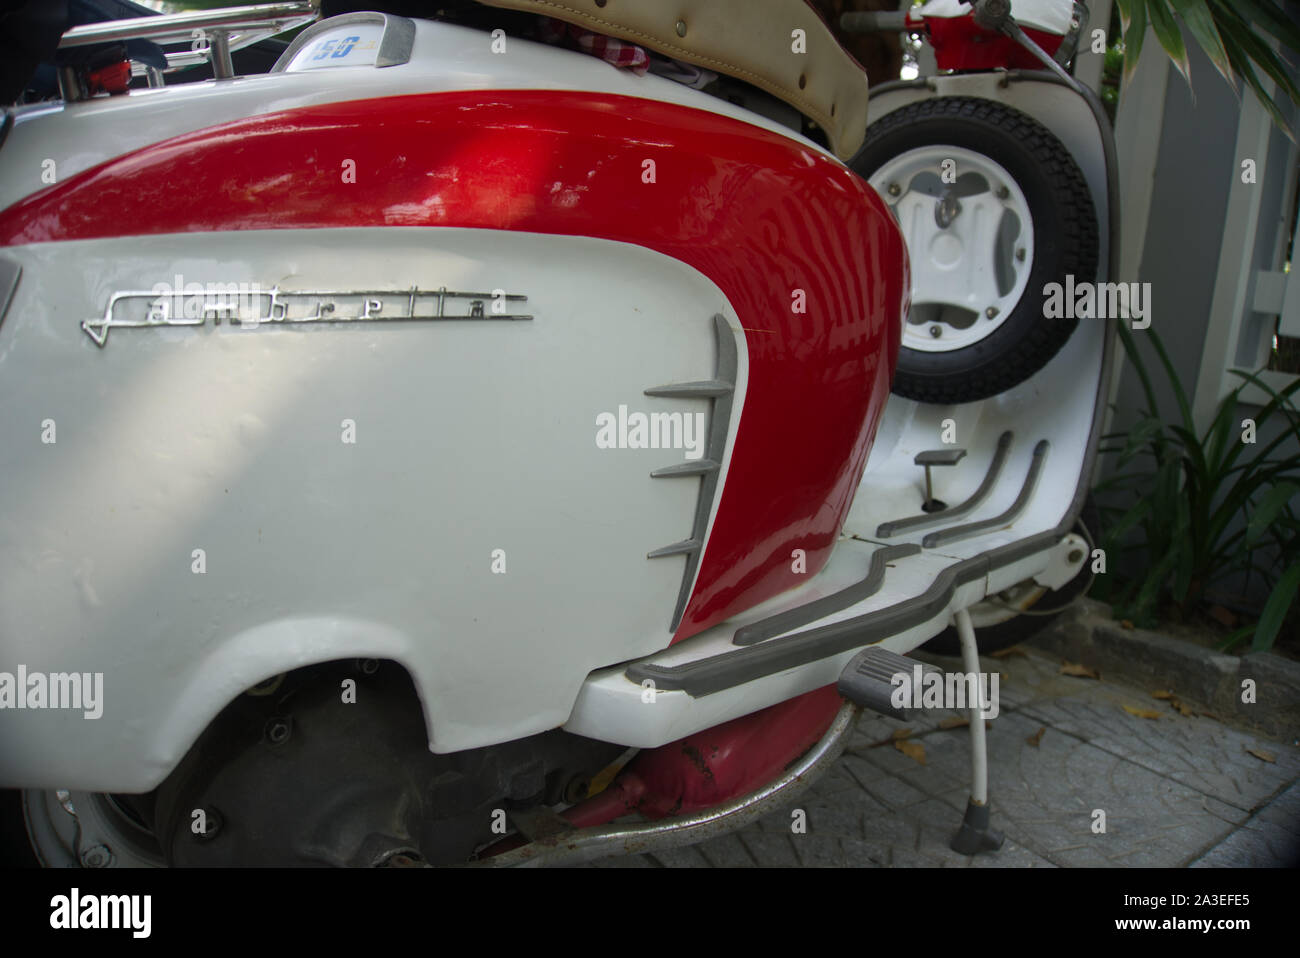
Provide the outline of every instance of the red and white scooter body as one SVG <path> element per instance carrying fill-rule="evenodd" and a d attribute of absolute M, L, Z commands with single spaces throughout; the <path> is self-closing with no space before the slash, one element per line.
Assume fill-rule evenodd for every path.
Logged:
<path fill-rule="evenodd" d="M 618 664 L 652 656 L 782 596 L 806 596 L 834 551 L 886 404 L 908 289 L 904 245 L 892 217 L 869 187 L 823 149 L 775 123 L 662 78 L 629 76 L 591 58 L 511 38 L 510 56 L 495 56 L 487 33 L 417 20 L 409 35 L 380 35 L 386 64 L 320 69 L 298 60 L 278 72 L 21 111 L 0 154 L 0 277 L 15 280 L 0 325 L 0 668 L 103 674 L 102 712 L 10 710 L 0 727 L 0 785 L 135 792 L 157 787 L 227 702 L 261 680 L 308 664 L 346 658 L 392 659 L 407 669 L 421 698 L 431 750 L 451 753 L 560 727 L 618 744 L 655 746 L 832 683 L 845 654 L 703 698 L 666 690 L 657 709 L 628 710 L 643 690 Z M 866 555 L 843 559 L 845 581 L 862 575 Z"/>

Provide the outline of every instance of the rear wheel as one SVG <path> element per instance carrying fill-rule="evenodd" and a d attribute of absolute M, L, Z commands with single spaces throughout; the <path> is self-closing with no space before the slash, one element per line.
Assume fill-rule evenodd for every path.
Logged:
<path fill-rule="evenodd" d="M 417 864 L 459 864 L 471 860 L 476 851 L 501 839 L 497 811 L 561 806 L 585 799 L 595 775 L 626 751 L 625 747 L 576 736 L 558 729 L 500 744 L 443 755 L 431 753 L 418 694 L 407 672 L 395 663 L 361 659 L 307 667 L 263 682 L 227 705 L 157 790 L 144 795 L 120 795 L 58 790 L 22 792 L 22 810 L 30 843 L 40 863 L 48 867 L 271 866 L 404 867 Z"/>
<path fill-rule="evenodd" d="M 1094 279 L 1098 260 L 1098 226 L 1087 183 L 1065 146 L 1041 124 L 1017 110 L 982 98 L 938 97 L 892 111 L 868 129 L 864 146 L 850 165 L 878 191 L 896 216 L 906 241 L 912 273 L 912 307 L 904 333 L 893 391 L 923 402 L 952 404 L 976 401 L 1008 390 L 1039 371 L 1067 341 L 1078 321 L 1043 317 L 1043 288 L 1072 274 L 1081 283 Z"/>

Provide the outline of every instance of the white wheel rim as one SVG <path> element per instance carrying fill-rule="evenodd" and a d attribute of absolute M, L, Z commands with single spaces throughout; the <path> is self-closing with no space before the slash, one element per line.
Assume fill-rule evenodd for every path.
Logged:
<path fill-rule="evenodd" d="M 1027 200 L 1009 172 L 984 154 L 953 146 L 933 145 L 910 150 L 888 161 L 868 179 L 893 212 L 905 238 L 911 266 L 912 309 L 903 336 L 903 347 L 924 352 L 948 352 L 965 348 L 988 337 L 1005 322 L 1026 291 L 1034 257 L 1033 225 Z M 947 195 L 949 207 L 936 213 Z"/>
<path fill-rule="evenodd" d="M 83 854 L 90 849 L 98 849 L 104 867 L 163 867 L 164 861 L 155 849 L 147 847 L 137 825 L 127 823 L 121 814 L 112 808 L 107 796 L 92 793 L 61 790 L 24 790 L 22 798 L 29 837 L 38 860 L 46 867 L 84 867 Z"/>

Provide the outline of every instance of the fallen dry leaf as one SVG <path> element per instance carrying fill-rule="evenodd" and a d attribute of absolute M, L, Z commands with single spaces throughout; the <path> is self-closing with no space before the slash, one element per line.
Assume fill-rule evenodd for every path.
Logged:
<path fill-rule="evenodd" d="M 1096 679 L 1100 679 L 1100 674 L 1096 670 L 1081 664 L 1064 662 L 1059 670 L 1059 674 Z"/>
<path fill-rule="evenodd" d="M 1023 657 L 1027 657 L 1028 653 L 1020 645 L 1015 645 L 1010 647 L 990 653 L 990 657 L 997 659 L 1006 658 L 1016 656 Z"/>
<path fill-rule="evenodd" d="M 1027 744 L 1035 748 L 1039 747 L 1042 738 L 1046 730 L 1046 727 L 1040 727 L 1036 733 L 1026 739 Z"/>
<path fill-rule="evenodd" d="M 1195 710 L 1190 707 L 1179 699 L 1177 695 L 1170 690 L 1161 690 L 1152 693 L 1152 697 L 1160 700 L 1167 701 L 1171 707 L 1180 713 L 1183 717 L 1190 717 L 1196 714 Z"/>
<path fill-rule="evenodd" d="M 966 727 L 970 724 L 969 719 L 965 717 L 954 716 L 943 720 L 939 723 L 938 729 L 945 730 Z M 987 720 L 984 723 L 985 729 L 991 729 L 992 725 L 991 721 Z"/>
<path fill-rule="evenodd" d="M 926 765 L 926 756 L 924 748 L 920 743 L 902 739 L 894 741 L 894 747 L 905 755 L 922 765 Z"/>
<path fill-rule="evenodd" d="M 1253 756 L 1263 761 L 1270 763 L 1276 763 L 1276 756 L 1272 753 L 1263 750 L 1259 750 L 1251 748 L 1245 748 L 1246 751 Z"/>
<path fill-rule="evenodd" d="M 889 736 L 885 738 L 872 743 L 869 747 L 873 748 L 887 745 L 910 736 L 913 733 L 910 727 L 895 728 Z"/>
<path fill-rule="evenodd" d="M 1134 624 L 1129 620 L 1125 619 L 1120 621 L 1120 627 L 1127 630 L 1131 630 L 1135 628 Z"/>
<path fill-rule="evenodd" d="M 1206 610 L 1208 615 L 1216 621 L 1228 628 L 1233 628 L 1237 625 L 1238 619 L 1236 615 L 1228 609 L 1220 605 L 1213 605 Z"/>
<path fill-rule="evenodd" d="M 1156 720 L 1161 717 L 1161 713 L 1153 710 L 1138 708 L 1124 704 L 1123 709 L 1127 712 L 1138 717 L 1151 720 Z"/>

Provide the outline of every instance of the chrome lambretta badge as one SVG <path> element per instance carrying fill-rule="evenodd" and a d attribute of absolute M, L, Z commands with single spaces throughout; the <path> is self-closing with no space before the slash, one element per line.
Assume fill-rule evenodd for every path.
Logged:
<path fill-rule="evenodd" d="M 81 322 L 81 328 L 102 349 L 112 329 L 174 326 L 204 326 L 210 319 L 216 327 L 224 321 L 250 330 L 266 324 L 457 321 L 462 320 L 532 320 L 532 315 L 509 313 L 510 304 L 528 300 L 526 296 L 498 289 L 491 292 L 464 292 L 445 289 L 421 290 L 414 286 L 401 290 L 283 290 L 276 286 L 267 291 L 247 284 L 215 284 L 202 291 L 194 284 L 195 291 L 118 291 L 111 295 L 102 317 Z"/>

